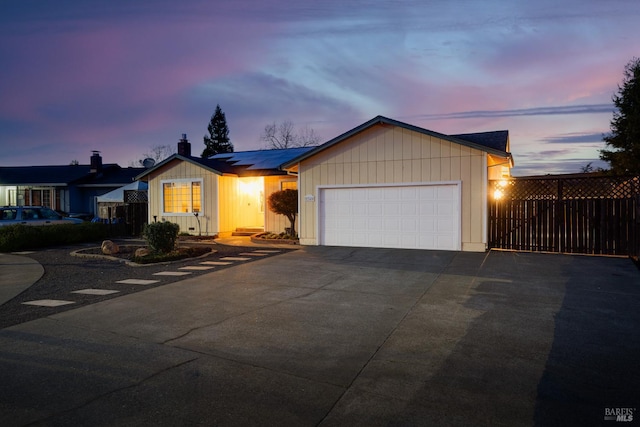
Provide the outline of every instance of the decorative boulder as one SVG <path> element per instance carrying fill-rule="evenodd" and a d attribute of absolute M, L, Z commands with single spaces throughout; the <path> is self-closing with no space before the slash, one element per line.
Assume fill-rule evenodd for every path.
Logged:
<path fill-rule="evenodd" d="M 106 240 L 102 242 L 101 249 L 104 255 L 110 255 L 117 254 L 119 251 L 119 246 L 115 243 L 109 240 Z"/>
<path fill-rule="evenodd" d="M 143 257 L 149 255 L 150 252 L 148 248 L 137 248 L 135 252 L 135 257 Z"/>

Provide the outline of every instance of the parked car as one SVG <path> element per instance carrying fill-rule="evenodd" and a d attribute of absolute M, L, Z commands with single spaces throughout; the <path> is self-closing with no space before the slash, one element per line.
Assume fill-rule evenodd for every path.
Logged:
<path fill-rule="evenodd" d="M 35 225 L 72 224 L 82 223 L 82 220 L 75 218 L 70 218 L 64 217 L 50 208 L 38 206 L 6 206 L 0 208 L 0 226 L 12 225 L 16 224 Z"/>

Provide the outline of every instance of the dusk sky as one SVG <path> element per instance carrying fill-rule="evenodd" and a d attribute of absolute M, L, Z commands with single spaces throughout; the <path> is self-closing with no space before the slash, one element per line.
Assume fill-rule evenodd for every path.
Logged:
<path fill-rule="evenodd" d="M 104 162 L 129 166 L 155 145 L 176 145 L 182 133 L 187 133 L 195 154 L 200 155 L 207 126 L 217 104 L 224 110 L 236 152 L 265 147 L 260 138 L 266 124 L 285 120 L 314 129 L 323 142 L 380 115 L 446 134 L 509 129 L 515 164 L 514 175 L 578 172 L 588 163 L 599 167 L 598 150 L 605 147 L 601 135 L 608 132 L 613 110 L 612 98 L 623 78 L 624 65 L 640 54 L 640 0 L 483 0 L 379 0 L 237 0 L 233 1 L 115 0 L 18 1 L 0 0 L 0 166 L 69 164 L 73 159 L 87 165 L 92 150 L 100 150 Z"/>

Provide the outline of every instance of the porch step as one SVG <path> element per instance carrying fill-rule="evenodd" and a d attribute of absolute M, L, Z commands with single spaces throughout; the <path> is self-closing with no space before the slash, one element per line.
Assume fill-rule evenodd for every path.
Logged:
<path fill-rule="evenodd" d="M 264 232 L 264 228 L 262 227 L 240 227 L 235 229 L 237 230 L 231 234 L 233 235 L 231 236 L 250 236 L 255 234 Z"/>

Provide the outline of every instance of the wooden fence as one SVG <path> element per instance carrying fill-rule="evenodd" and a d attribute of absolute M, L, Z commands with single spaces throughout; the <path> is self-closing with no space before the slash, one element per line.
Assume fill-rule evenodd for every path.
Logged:
<path fill-rule="evenodd" d="M 570 253 L 618 255 L 627 255 L 637 258 L 640 253 L 640 177 L 582 176 L 553 176 L 490 182 L 489 219 L 489 244 L 491 248 Z"/>

